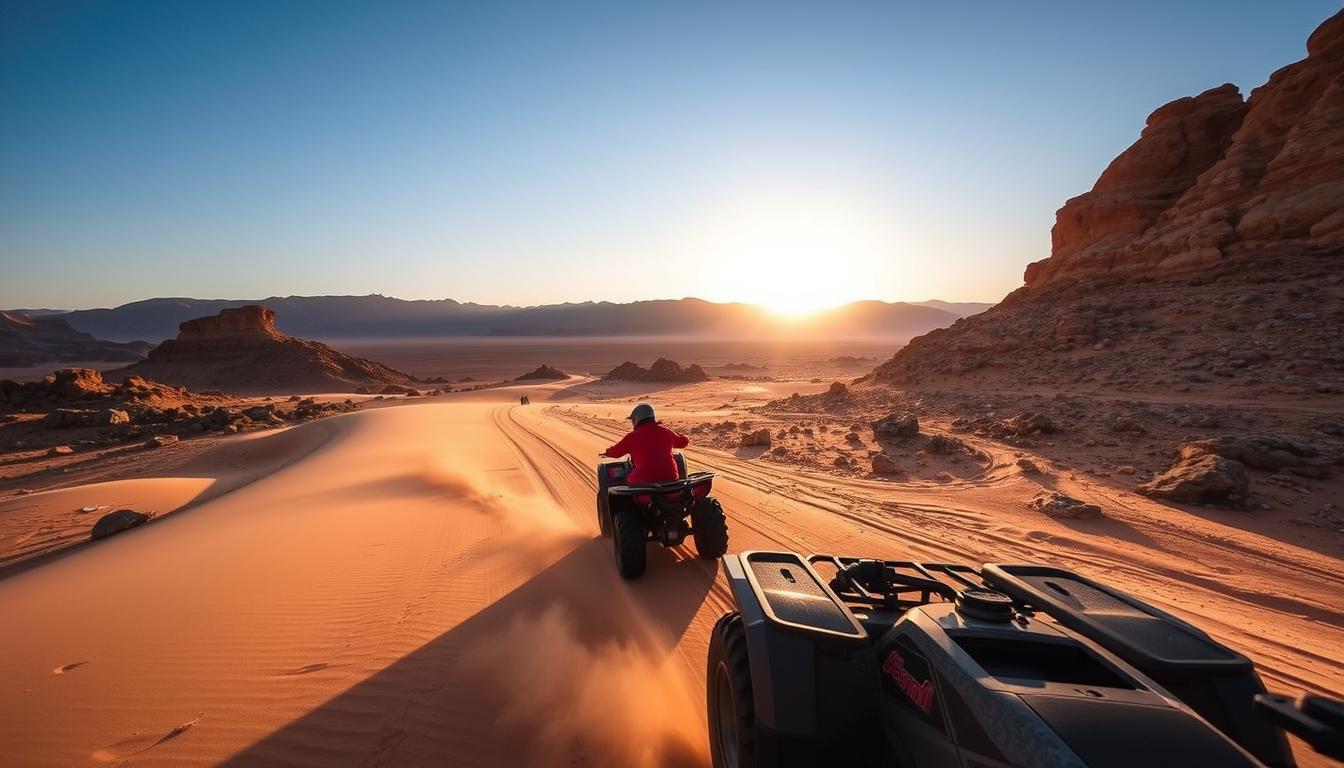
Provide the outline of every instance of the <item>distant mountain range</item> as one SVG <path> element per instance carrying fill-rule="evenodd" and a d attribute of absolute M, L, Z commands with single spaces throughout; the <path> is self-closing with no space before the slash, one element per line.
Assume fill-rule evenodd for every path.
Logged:
<path fill-rule="evenodd" d="M 950 325 L 960 317 L 981 312 L 991 304 L 932 301 L 916 303 L 868 301 L 856 302 L 800 319 L 783 319 L 759 306 L 740 303 L 716 303 L 695 299 L 641 301 L 629 303 L 590 302 L 522 307 L 462 303 L 452 300 L 405 300 L 375 295 L 361 296 L 297 296 L 231 300 L 180 298 L 153 298 L 108 309 L 77 310 L 59 313 L 44 309 L 43 315 L 58 317 L 78 330 L 112 341 L 142 340 L 156 343 L 176 336 L 181 322 L 257 303 L 275 311 L 278 330 L 295 337 L 328 339 L 454 336 L 548 336 L 693 335 L 757 336 L 784 332 L 846 337 L 863 336 L 912 336 Z"/>

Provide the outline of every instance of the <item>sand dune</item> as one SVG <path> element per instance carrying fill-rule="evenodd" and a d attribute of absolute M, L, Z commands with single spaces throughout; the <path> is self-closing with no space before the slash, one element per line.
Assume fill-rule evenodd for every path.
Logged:
<path fill-rule="evenodd" d="M 633 584 L 620 581 L 594 522 L 592 464 L 595 452 L 611 442 L 630 403 L 563 397 L 576 380 L 535 387 L 503 388 L 339 416 L 203 453 L 182 477 L 128 480 L 114 488 L 89 486 L 27 497 L 57 509 L 119 493 L 192 505 L 189 510 L 0 579 L 0 613 L 15 630 L 0 634 L 0 763 L 19 766 L 96 765 L 704 765 L 703 660 L 710 626 L 732 602 L 712 565 L 688 550 L 651 550 L 648 576 Z M 1115 582 L 1199 623 L 1258 661 L 1273 689 L 1343 691 L 1344 599 L 1338 558 L 1188 514 L 1172 526 L 1172 510 L 1147 500 L 1114 494 L 1105 520 L 1050 520 L 1024 507 L 1031 483 L 1007 469 L 1012 458 L 991 446 L 988 465 L 948 486 L 929 482 L 890 483 L 809 473 L 693 446 L 691 462 L 722 472 L 715 489 L 728 510 L 733 549 L 778 548 L 967 561 L 1048 559 Z M 711 382 L 667 405 L 665 417 L 683 423 L 712 417 L 713 402 L 730 399 L 731 385 Z M 1103 493 L 1059 479 L 1065 491 Z M 524 390 L 534 405 L 515 406 Z"/>

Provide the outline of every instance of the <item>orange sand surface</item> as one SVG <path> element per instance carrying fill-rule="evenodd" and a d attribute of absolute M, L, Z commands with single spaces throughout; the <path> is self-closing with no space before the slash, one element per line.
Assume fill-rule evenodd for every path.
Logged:
<path fill-rule="evenodd" d="M 10 766 L 85 765 L 705 765 L 703 659 L 711 625 L 732 603 L 715 565 L 684 549 L 651 548 L 648 575 L 629 584 L 617 576 L 607 541 L 596 537 L 594 454 L 615 439 L 632 391 L 573 381 L 525 388 L 534 404 L 518 407 L 518 387 L 367 410 L 228 442 L 200 454 L 180 476 L 120 480 L 5 499 L 0 505 L 0 540 L 13 558 L 19 535 L 80 536 L 98 515 L 74 511 L 85 505 L 132 505 L 165 513 L 146 526 L 44 559 L 0 578 L 0 764 Z M 965 562 L 1047 560 L 1113 583 L 1194 622 L 1256 660 L 1271 690 L 1344 692 L 1344 582 L 1338 557 L 1100 486 L 1059 477 L 1063 492 L 1105 499 L 1107 517 L 1082 522 L 1047 518 L 1023 504 L 1038 488 L 1013 469 L 1013 455 L 989 449 L 990 466 L 950 483 L 880 481 L 808 472 L 692 445 L 690 463 L 721 472 L 714 489 L 728 511 L 732 551 L 773 548 Z M 714 418 L 711 405 L 684 403 L 663 414 L 675 425 Z"/>

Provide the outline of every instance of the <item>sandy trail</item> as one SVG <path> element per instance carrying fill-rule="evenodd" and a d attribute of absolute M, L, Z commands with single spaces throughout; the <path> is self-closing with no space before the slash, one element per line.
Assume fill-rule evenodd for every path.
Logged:
<path fill-rule="evenodd" d="M 625 404 L 547 406 L 531 386 L 534 405 L 522 408 L 511 391 L 351 414 L 290 429 L 306 454 L 162 521 L 0 579 L 0 613 L 12 629 L 0 636 L 0 760 L 7 765 L 131 764 L 136 765 L 704 765 L 703 660 L 709 629 L 731 602 L 713 567 L 688 549 L 650 549 L 649 575 L 630 585 L 617 578 L 605 540 L 595 539 L 593 460 L 617 435 L 592 416 L 609 417 Z M 714 488 L 729 512 L 732 549 L 778 548 L 977 562 L 1046 558 L 1117 583 L 1196 621 L 1261 663 L 1272 688 L 1344 691 L 1338 648 L 1344 647 L 1344 600 L 1337 559 L 1195 517 L 1174 528 L 1158 507 L 1118 498 L 1111 519 L 1068 525 L 1022 511 L 1032 491 L 999 453 L 980 476 L 949 485 L 881 483 L 802 473 L 720 452 L 691 449 L 691 462 L 723 472 Z"/>

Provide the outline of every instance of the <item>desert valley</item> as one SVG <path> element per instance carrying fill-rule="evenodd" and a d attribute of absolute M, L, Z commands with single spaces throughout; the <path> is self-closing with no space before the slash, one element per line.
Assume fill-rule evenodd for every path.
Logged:
<path fill-rule="evenodd" d="M 626 434 L 635 404 L 653 404 L 661 422 L 690 437 L 689 468 L 715 472 L 714 492 L 726 511 L 731 551 L 784 550 L 942 563 L 1047 562 L 1109 583 L 1193 624 L 1254 661 L 1269 691 L 1344 696 L 1344 11 L 1325 21 L 1306 42 L 1306 55 L 1245 95 L 1230 83 L 1156 108 L 1138 137 L 1087 190 L 1058 209 L 1049 257 L 1026 265 L 1022 285 L 997 303 L 861 302 L 785 320 L 752 305 L 689 300 L 515 307 L 363 296 L 298 296 L 229 300 L 158 298 L 98 310 L 7 310 L 0 315 L 0 737 L 0 765 L 351 765 L 708 766 L 705 659 L 715 621 L 735 603 L 717 563 L 697 557 L 694 545 L 649 546 L 647 574 L 623 581 L 594 510 L 598 454 Z M 1299 766 L 1332 764 L 1293 738 Z"/>

